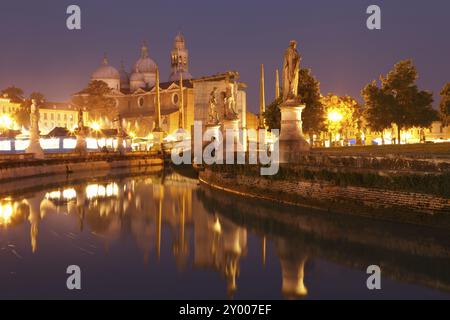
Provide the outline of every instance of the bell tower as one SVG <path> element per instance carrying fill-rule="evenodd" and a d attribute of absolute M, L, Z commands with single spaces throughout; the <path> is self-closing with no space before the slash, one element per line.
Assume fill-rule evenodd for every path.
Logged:
<path fill-rule="evenodd" d="M 182 34 L 178 33 L 174 40 L 174 44 L 171 53 L 171 73 L 169 81 L 179 81 L 180 77 L 180 73 L 182 73 L 182 78 L 186 80 L 193 79 L 189 72 L 189 54 L 185 44 L 185 40 Z"/>

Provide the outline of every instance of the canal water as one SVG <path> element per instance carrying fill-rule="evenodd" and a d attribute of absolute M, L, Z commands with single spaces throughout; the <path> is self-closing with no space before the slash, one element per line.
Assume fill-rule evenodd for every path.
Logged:
<path fill-rule="evenodd" d="M 275 206 L 269 203 L 242 198 L 211 189 L 175 172 L 151 171 L 147 172 L 118 172 L 111 174 L 43 178 L 0 185 L 0 299 L 21 298 L 65 298 L 224 299 L 392 299 L 401 298 L 424 299 L 450 299 L 450 238 L 447 231 L 392 223 L 305 209 Z M 381 270 L 381 290 L 369 290 L 366 283 L 368 276 L 366 270 L 369 265 L 378 265 Z M 81 268 L 81 290 L 67 290 L 67 268 L 72 264 Z"/>

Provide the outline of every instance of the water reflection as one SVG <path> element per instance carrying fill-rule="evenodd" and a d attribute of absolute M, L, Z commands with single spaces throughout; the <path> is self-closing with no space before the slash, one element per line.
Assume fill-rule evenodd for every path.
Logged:
<path fill-rule="evenodd" d="M 116 244 L 124 242 L 130 235 L 139 251 L 144 265 L 158 263 L 165 252 L 170 253 L 179 272 L 189 270 L 212 271 L 219 275 L 224 283 L 224 293 L 230 298 L 234 297 L 240 289 L 241 266 L 246 259 L 250 262 L 250 274 L 255 265 L 264 267 L 275 256 L 279 265 L 279 293 L 281 297 L 292 299 L 307 297 L 311 287 L 308 283 L 308 264 L 314 265 L 314 259 L 318 257 L 361 270 L 373 261 L 385 264 L 385 268 L 391 278 L 445 290 L 450 288 L 449 264 L 448 237 L 422 232 L 419 238 L 411 236 L 413 229 L 389 231 L 385 223 L 379 229 L 375 223 L 336 220 L 316 213 L 303 214 L 273 208 L 255 202 L 239 199 L 199 186 L 197 181 L 174 174 L 161 174 L 138 177 L 105 178 L 100 181 L 81 183 L 66 183 L 64 187 L 38 191 L 19 197 L 11 196 L 0 199 L 0 245 L 4 248 L 11 248 L 21 257 L 26 249 L 35 256 L 41 249 L 41 242 L 48 245 L 50 234 L 61 237 L 64 232 L 62 226 L 66 220 L 76 221 L 77 233 L 66 232 L 65 236 L 75 240 L 93 234 L 101 240 L 105 254 L 114 249 Z M 17 230 L 20 239 L 27 239 L 26 234 L 21 233 L 23 226 L 27 228 L 30 241 L 28 246 L 19 247 L 9 236 L 9 231 Z M 77 248 L 88 256 L 94 255 L 94 245 L 88 246 L 77 244 Z M 51 223 L 52 229 L 40 232 L 41 226 L 47 221 L 52 221 L 52 217 L 59 217 Z M 57 257 L 59 248 L 45 248 Z M 276 222 L 268 217 L 274 214 L 280 215 Z M 254 286 L 259 286 L 264 279 L 255 279 Z M 257 241 L 250 245 L 250 232 Z M 372 253 L 371 259 L 367 259 L 367 249 Z M 25 263 L 33 264 L 32 256 Z M 429 268 L 438 262 L 439 268 Z M 380 239 L 380 232 L 384 232 L 384 239 Z M 357 233 L 356 238 L 348 236 Z M 6 257 L 0 254 L 0 261 Z"/>

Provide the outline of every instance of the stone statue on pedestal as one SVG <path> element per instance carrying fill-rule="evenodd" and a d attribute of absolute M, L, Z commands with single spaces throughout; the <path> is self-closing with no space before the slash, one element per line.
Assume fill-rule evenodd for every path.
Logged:
<path fill-rule="evenodd" d="M 40 146 L 40 142 L 39 119 L 39 109 L 36 103 L 36 100 L 32 99 L 32 102 L 30 112 L 30 142 L 29 146 L 25 152 L 34 154 L 34 158 L 40 159 L 44 158 L 44 153 L 42 147 Z"/>
<path fill-rule="evenodd" d="M 86 131 L 86 127 L 84 125 L 84 121 L 83 112 L 82 108 L 80 108 L 78 114 L 78 126 L 76 130 L 75 129 L 75 134 L 77 139 L 76 143 L 75 152 L 77 152 L 81 154 L 83 154 L 87 153 Z"/>
<path fill-rule="evenodd" d="M 291 40 L 289 46 L 286 50 L 284 55 L 283 70 L 283 74 L 282 93 L 283 101 L 294 100 L 299 100 L 298 95 L 298 88 L 299 78 L 300 64 L 301 58 L 297 50 L 297 43 L 295 40 Z"/>
<path fill-rule="evenodd" d="M 300 65 L 301 57 L 297 50 L 297 42 L 291 39 L 289 46 L 284 53 L 283 70 L 282 97 L 282 102 L 280 106 L 281 116 L 281 124 L 279 140 L 279 150 L 280 162 L 294 162 L 299 159 L 298 155 L 309 151 L 310 147 L 303 135 L 302 124 L 302 112 L 306 105 L 301 103 L 301 99 L 298 95 L 298 89 Z"/>
<path fill-rule="evenodd" d="M 219 116 L 217 110 L 217 102 L 216 95 L 217 87 L 214 87 L 210 94 L 209 104 L 208 115 L 208 124 L 210 124 L 215 125 L 219 123 Z"/>

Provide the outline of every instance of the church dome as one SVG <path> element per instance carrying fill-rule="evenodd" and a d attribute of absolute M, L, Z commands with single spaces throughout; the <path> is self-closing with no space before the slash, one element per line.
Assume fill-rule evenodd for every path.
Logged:
<path fill-rule="evenodd" d="M 131 74 L 130 81 L 141 81 L 145 83 L 144 79 L 144 75 L 137 70 L 135 72 Z"/>
<path fill-rule="evenodd" d="M 114 67 L 110 66 L 107 58 L 106 55 L 103 59 L 103 61 L 102 66 L 97 69 L 92 75 L 92 79 L 95 80 L 100 80 L 109 79 L 118 80 L 120 79 L 120 75 L 118 71 Z"/>
<path fill-rule="evenodd" d="M 140 73 L 156 73 L 156 65 L 155 61 L 150 58 L 148 53 L 148 49 L 146 45 L 143 45 L 141 49 L 141 56 L 136 62 L 133 69 L 137 69 Z"/>
<path fill-rule="evenodd" d="M 130 90 L 133 91 L 134 91 L 140 88 L 144 88 L 146 87 L 146 83 L 144 74 L 140 73 L 138 69 L 136 68 L 134 73 L 131 74 L 130 79 Z"/>

